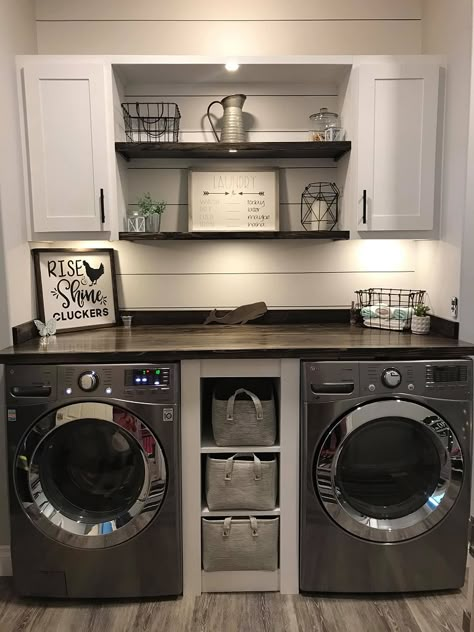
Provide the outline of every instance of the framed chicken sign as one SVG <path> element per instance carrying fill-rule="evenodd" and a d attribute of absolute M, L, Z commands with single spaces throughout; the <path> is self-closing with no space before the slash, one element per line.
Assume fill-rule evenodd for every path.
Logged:
<path fill-rule="evenodd" d="M 39 317 L 45 326 L 50 323 L 49 331 L 55 330 L 62 332 L 115 325 L 118 320 L 117 296 L 113 249 L 32 249 L 34 263 Z"/>

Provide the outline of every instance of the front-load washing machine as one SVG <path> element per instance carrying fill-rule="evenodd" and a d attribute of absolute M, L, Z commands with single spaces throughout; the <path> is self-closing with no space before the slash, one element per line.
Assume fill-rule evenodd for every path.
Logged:
<path fill-rule="evenodd" d="M 179 432 L 179 366 L 175 364 L 102 365 L 91 368 L 82 365 L 40 366 L 6 366 L 7 429 L 9 463 L 11 544 L 14 584 L 19 594 L 55 597 L 145 597 L 182 594 L 182 567 Z"/>
<path fill-rule="evenodd" d="M 302 591 L 335 592 L 387 592 L 455 589 L 463 586 L 465 578 L 470 500 L 471 375 L 471 360 L 427 362 L 305 362 L 302 366 L 302 395 L 300 549 L 300 587 Z"/>

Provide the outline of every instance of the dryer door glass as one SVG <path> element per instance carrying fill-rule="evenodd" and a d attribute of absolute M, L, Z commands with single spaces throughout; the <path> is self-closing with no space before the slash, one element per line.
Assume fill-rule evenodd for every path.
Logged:
<path fill-rule="evenodd" d="M 345 499 L 356 509 L 370 518 L 391 519 L 404 517 L 422 507 L 435 491 L 440 477 L 441 464 L 439 447 L 433 434 L 428 428 L 401 418 L 391 418 L 387 417 L 373 421 L 359 428 L 348 436 L 342 447 L 337 463 L 335 482 Z"/>
<path fill-rule="evenodd" d="M 452 507 L 460 491 L 463 480 L 463 459 L 459 444 L 449 425 L 432 411 L 418 404 L 394 398 L 362 405 L 339 420 L 327 435 L 315 459 L 315 487 L 327 511 L 338 524 L 349 532 L 369 540 L 381 542 L 403 541 L 424 533 L 438 523 Z"/>
<path fill-rule="evenodd" d="M 138 533 L 151 521 L 161 506 L 166 491 L 166 469 L 164 456 L 160 445 L 151 431 L 140 419 L 119 407 L 97 402 L 75 403 L 49 414 L 35 424 L 26 435 L 17 453 L 15 472 L 16 489 L 24 510 L 39 529 L 58 540 L 73 546 L 89 548 L 102 548 L 124 542 Z"/>

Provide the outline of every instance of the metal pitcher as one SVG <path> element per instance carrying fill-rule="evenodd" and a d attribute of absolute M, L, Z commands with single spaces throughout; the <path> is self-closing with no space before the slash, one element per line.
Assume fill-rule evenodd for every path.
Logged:
<path fill-rule="evenodd" d="M 207 115 L 215 137 L 217 142 L 245 142 L 246 138 L 246 134 L 243 125 L 242 108 L 247 96 L 243 94 L 236 94 L 225 97 L 220 101 L 217 100 L 210 103 L 207 110 Z M 224 109 L 221 137 L 220 140 L 210 116 L 210 109 L 216 103 L 221 104 Z"/>

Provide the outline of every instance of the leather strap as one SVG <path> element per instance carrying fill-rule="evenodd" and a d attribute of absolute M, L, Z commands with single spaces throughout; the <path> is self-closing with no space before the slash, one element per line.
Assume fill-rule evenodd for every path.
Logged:
<path fill-rule="evenodd" d="M 225 465 L 225 474 L 224 479 L 228 481 L 232 479 L 233 470 L 234 462 L 235 457 L 239 457 L 243 456 L 247 457 L 249 456 L 253 456 L 254 466 L 254 480 L 257 481 L 261 480 L 262 475 L 261 472 L 262 468 L 261 461 L 255 454 L 241 453 L 237 453 L 227 459 Z"/>
<path fill-rule="evenodd" d="M 255 407 L 257 420 L 263 420 L 263 410 L 261 402 L 257 395 L 245 389 L 238 389 L 229 399 L 227 405 L 227 413 L 226 417 L 227 421 L 232 422 L 234 418 L 234 410 L 235 400 L 236 396 L 240 394 L 244 394 L 248 396 L 252 401 Z"/>

